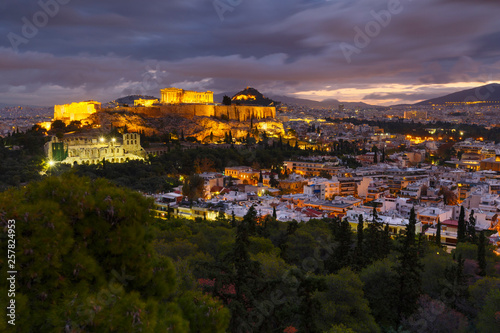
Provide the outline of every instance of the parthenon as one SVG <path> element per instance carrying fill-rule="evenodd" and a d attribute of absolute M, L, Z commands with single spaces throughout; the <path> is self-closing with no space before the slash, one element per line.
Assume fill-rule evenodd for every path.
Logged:
<path fill-rule="evenodd" d="M 200 104 L 213 103 L 213 91 L 200 92 L 185 90 L 177 88 L 166 88 L 161 90 L 161 104 Z"/>

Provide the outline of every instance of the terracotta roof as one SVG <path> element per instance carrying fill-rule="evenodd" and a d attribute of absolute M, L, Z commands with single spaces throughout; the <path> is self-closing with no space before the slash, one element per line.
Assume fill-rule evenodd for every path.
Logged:
<path fill-rule="evenodd" d="M 455 220 L 447 219 L 449 220 L 442 221 L 441 224 L 451 226 L 458 226 L 458 222 L 459 221 Z"/>

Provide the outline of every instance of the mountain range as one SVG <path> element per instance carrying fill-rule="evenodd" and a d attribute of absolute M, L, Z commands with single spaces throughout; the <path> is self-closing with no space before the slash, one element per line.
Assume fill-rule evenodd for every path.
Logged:
<path fill-rule="evenodd" d="M 478 101 L 489 102 L 484 104 L 492 105 L 496 105 L 500 104 L 500 84 L 494 83 L 474 88 L 460 91 L 443 96 L 423 101 L 415 104 L 420 106 L 429 105 L 443 105 L 451 103 L 455 103 L 478 102 Z"/>

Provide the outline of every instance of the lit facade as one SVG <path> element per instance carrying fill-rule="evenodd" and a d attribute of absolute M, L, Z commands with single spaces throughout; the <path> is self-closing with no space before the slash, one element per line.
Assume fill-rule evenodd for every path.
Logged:
<path fill-rule="evenodd" d="M 111 163 L 123 163 L 132 160 L 143 160 L 145 155 L 144 149 L 140 146 L 140 135 L 136 133 L 125 133 L 121 140 L 114 139 L 110 140 L 106 140 L 95 137 L 70 137 L 59 140 L 54 136 L 50 142 L 46 143 L 45 148 L 49 160 L 58 162 L 67 163 L 72 165 L 77 164 L 96 164 L 100 163 L 104 160 Z"/>
<path fill-rule="evenodd" d="M 137 99 L 135 100 L 134 101 L 134 106 L 139 106 L 150 107 L 154 105 L 155 104 L 159 103 L 158 99 Z"/>
<path fill-rule="evenodd" d="M 69 104 L 59 105 L 54 105 L 54 120 L 60 120 L 65 122 L 78 121 L 84 120 L 97 111 L 101 108 L 101 103 L 94 101 L 86 101 L 82 102 L 77 102 Z"/>

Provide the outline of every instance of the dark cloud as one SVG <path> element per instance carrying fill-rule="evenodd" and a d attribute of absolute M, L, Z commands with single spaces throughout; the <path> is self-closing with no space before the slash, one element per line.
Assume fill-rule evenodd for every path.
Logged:
<path fill-rule="evenodd" d="M 237 5 L 223 13 L 217 13 L 212 0 L 152 0 L 144 2 L 128 0 L 67 0 L 39 31 L 19 45 L 15 53 L 8 36 L 23 36 L 23 17 L 31 22 L 42 9 L 34 0 L 3 0 L 0 6 L 2 18 L 0 29 L 0 102 L 20 102 L 24 99 L 38 100 L 40 104 L 52 104 L 68 98 L 109 100 L 129 91 L 141 91 L 157 95 L 161 87 L 175 84 L 187 87 L 223 91 L 253 85 L 267 93 L 281 94 L 317 90 L 360 89 L 360 98 L 379 100 L 404 98 L 419 100 L 432 93 L 431 89 L 413 94 L 374 94 L 361 92 L 380 85 L 447 84 L 453 83 L 498 80 L 500 71 L 500 23 L 495 14 L 498 10 L 498 1 L 401 0 L 398 12 L 390 15 L 390 22 L 379 27 L 362 47 L 355 44 L 356 28 L 365 31 L 378 23 L 372 12 L 387 13 L 388 0 L 343 0 L 337 1 L 315 0 L 245 0 L 229 2 Z M 347 61 L 340 45 L 350 45 L 357 48 Z M 148 81 L 153 72 L 159 79 L 153 84 Z M 45 3 L 63 0 L 40 0 Z"/>

